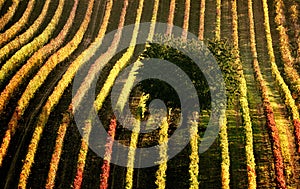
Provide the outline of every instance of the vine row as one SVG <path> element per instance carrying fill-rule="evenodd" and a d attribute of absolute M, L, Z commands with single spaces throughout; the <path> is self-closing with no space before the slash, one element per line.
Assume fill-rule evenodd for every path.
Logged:
<path fill-rule="evenodd" d="M 21 0 L 15 0 L 11 1 L 13 2 L 11 6 L 9 7 L 7 11 L 0 19 L 0 31 L 3 30 L 3 29 L 12 18 L 14 15 L 19 5 L 20 1 Z"/>
<path fill-rule="evenodd" d="M 35 0 L 29 0 L 27 7 L 22 16 L 17 22 L 3 33 L 0 33 L 0 46 L 1 46 L 10 40 L 20 31 L 25 27 L 33 10 L 34 6 L 36 2 Z"/>
<path fill-rule="evenodd" d="M 13 115 L 17 117 L 16 119 L 12 118 L 13 122 L 10 123 L 13 128 L 17 126 L 20 118 L 17 116 L 22 116 L 25 110 L 28 105 L 29 101 L 54 67 L 65 59 L 77 48 L 83 37 L 83 36 L 87 29 L 92 13 L 94 2 L 94 0 L 90 0 L 88 6 L 85 16 L 84 20 L 81 25 L 75 36 L 68 44 L 52 55 L 34 78 L 30 82 L 18 103 L 16 110 Z M 54 91 L 48 99 L 40 115 L 28 148 L 28 151 L 21 171 L 19 184 L 19 188 L 26 188 L 27 181 L 29 176 L 32 165 L 34 161 L 35 154 L 45 126 L 48 120 L 49 115 L 57 103 L 61 96 L 55 92 L 58 90 L 54 90 Z M 58 86 L 55 88 L 59 88 L 62 86 Z"/>
<path fill-rule="evenodd" d="M 271 141 L 273 149 L 273 153 L 275 162 L 276 178 L 276 183 L 279 188 L 286 188 L 285 178 L 283 172 L 284 174 L 284 169 L 282 160 L 283 160 L 280 149 L 282 149 L 281 148 L 279 140 L 279 135 L 274 118 L 274 114 L 272 106 L 270 104 L 269 97 L 266 85 L 262 75 L 257 57 L 257 52 L 256 47 L 254 23 L 253 13 L 253 9 L 252 0 L 248 0 L 248 12 L 250 31 L 250 45 L 252 54 L 253 62 L 253 66 L 255 73 L 255 77 L 259 84 L 260 90 L 262 94 L 264 112 L 267 119 L 267 127 L 271 136 Z"/>
<path fill-rule="evenodd" d="M 16 74 L 13 77 L 6 86 L 4 90 L 1 92 L 0 97 L 0 114 L 5 110 L 6 106 L 9 101 L 11 97 L 18 89 L 21 84 L 24 83 L 31 73 L 38 69 L 48 56 L 54 52 L 61 46 L 65 39 L 69 31 L 70 30 L 74 20 L 76 11 L 77 10 L 78 0 L 75 0 L 73 7 L 70 13 L 70 15 L 66 23 L 57 37 L 52 40 L 48 44 L 44 46 L 32 55 Z"/>
<path fill-rule="evenodd" d="M 54 16 L 52 18 L 49 24 L 41 34 L 32 41 L 24 46 L 19 50 L 7 61 L 5 63 L 1 68 L 0 73 L 0 86 L 4 84 L 5 79 L 7 79 L 10 75 L 14 73 L 16 69 L 18 69 L 22 64 L 26 58 L 30 57 L 31 55 L 45 44 L 47 43 L 50 38 L 51 38 L 54 31 L 58 24 L 63 11 L 64 3 L 64 1 L 60 0 Z"/>
<path fill-rule="evenodd" d="M 248 182 L 249 187 L 252 188 L 256 188 L 256 181 L 255 160 L 253 150 L 253 138 L 252 125 L 247 97 L 247 86 L 243 71 L 242 63 L 240 59 L 239 50 L 238 24 L 237 6 L 237 2 L 236 0 L 232 0 L 232 34 L 234 47 L 236 50 L 238 57 L 236 61 L 237 61 L 240 66 L 239 70 L 240 80 L 239 89 L 240 93 L 239 100 L 241 106 L 244 125 L 246 138 L 246 146 L 245 146 L 247 166 Z"/>
<path fill-rule="evenodd" d="M 47 13 L 49 10 L 49 5 L 51 1 L 52 0 L 46 0 L 43 7 L 42 11 L 39 16 L 35 21 L 25 32 L 18 36 L 12 41 L 11 41 L 3 47 L 0 50 L 0 62 L 1 62 L 10 55 L 13 54 L 16 50 L 20 48 L 30 40 L 38 30 L 46 17 Z"/>

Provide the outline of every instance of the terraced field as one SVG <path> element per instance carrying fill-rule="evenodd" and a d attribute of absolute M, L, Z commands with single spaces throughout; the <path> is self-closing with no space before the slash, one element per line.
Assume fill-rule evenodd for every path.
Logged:
<path fill-rule="evenodd" d="M 300 23 L 299 18 L 300 2 L 295 0 L 112 0 L 43 0 L 0 0 L 0 179 L 0 188 L 128 188 L 252 188 L 300 188 L 300 120 L 299 116 L 300 100 Z M 235 62 L 238 67 L 239 80 L 236 84 L 239 95 L 227 107 L 220 118 L 218 136 L 208 150 L 203 153 L 198 152 L 203 130 L 209 121 L 210 110 L 201 110 L 199 117 L 191 120 L 191 140 L 177 155 L 169 160 L 167 151 L 172 147 L 166 141 L 171 137 L 176 119 L 176 111 L 170 108 L 155 135 L 140 134 L 140 120 L 145 119 L 150 97 L 135 88 L 134 92 L 130 91 L 142 64 L 139 56 L 149 44 L 137 44 L 139 39 L 144 36 L 150 41 L 155 37 L 155 22 L 168 24 L 164 32 L 166 36 L 173 34 L 176 26 L 182 28 L 181 40 L 185 41 L 191 32 L 201 41 L 226 39 L 228 44 L 233 47 L 237 55 Z M 75 120 L 75 112 L 85 111 L 84 106 L 87 102 L 86 94 L 91 93 L 91 87 L 96 87 L 96 97 L 92 99 L 95 110 L 108 133 L 104 150 L 104 158 L 98 156 L 89 145 L 96 139 L 93 134 L 98 128 L 91 117 L 85 117 L 81 124 Z M 112 87 L 117 84 L 124 87 L 116 95 L 119 110 L 126 108 L 122 95 L 130 96 L 131 107 L 138 119 L 132 126 L 132 132 L 125 129 L 114 115 L 111 105 Z M 145 168 L 137 168 L 148 156 L 138 153 L 137 149 L 146 144 L 159 144 L 159 164 Z M 130 147 L 126 154 L 113 148 L 116 141 Z M 112 158 L 122 159 L 125 155 L 127 159 L 126 166 L 114 164 Z M 117 79 L 124 69 L 131 65 L 132 69 L 126 78 Z M 146 22 L 152 25 L 146 32 L 139 30 L 140 24 Z M 75 87 L 74 80 L 80 71 L 83 81 Z M 122 31 L 122 27 L 133 24 L 131 34 Z M 118 53 L 118 47 L 128 41 L 128 48 Z M 107 42 L 104 37 L 114 31 L 112 40 Z M 96 78 L 100 68 L 100 77 Z M 73 88 L 79 88 L 75 94 Z M 92 84 L 97 79 L 97 85 Z"/>

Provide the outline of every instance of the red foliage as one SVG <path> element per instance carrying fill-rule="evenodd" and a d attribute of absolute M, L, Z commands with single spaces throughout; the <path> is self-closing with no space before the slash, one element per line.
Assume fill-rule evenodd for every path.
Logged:
<path fill-rule="evenodd" d="M 274 158 L 275 168 L 276 180 L 277 188 L 285 189 L 286 188 L 286 184 L 284 176 L 284 169 L 283 160 L 281 152 L 281 148 L 280 146 L 278 130 L 276 126 L 274 118 L 274 114 L 269 102 L 270 101 L 264 101 L 264 108 L 267 121 L 266 124 L 267 128 L 268 128 L 271 141 L 272 149 Z"/>
<path fill-rule="evenodd" d="M 80 189 L 81 187 L 82 182 L 83 178 L 83 174 L 84 170 L 81 168 L 83 166 L 79 166 L 81 167 L 79 169 L 77 169 L 77 173 L 75 179 L 74 178 L 73 188 L 76 189 Z"/>
<path fill-rule="evenodd" d="M 298 119 L 294 119 L 296 120 L 293 120 L 293 124 L 295 128 L 295 133 L 297 148 L 298 153 L 300 153 L 300 121 Z"/>
<path fill-rule="evenodd" d="M 112 151 L 112 150 L 115 134 L 117 122 L 116 124 L 116 118 L 112 118 L 114 119 L 111 119 L 110 125 L 109 127 L 107 141 L 105 147 L 106 147 L 104 159 L 102 167 L 101 166 L 102 172 L 100 176 L 100 189 L 107 189 L 108 187 L 108 182 L 110 170 L 110 163 Z"/>
<path fill-rule="evenodd" d="M 102 174 L 100 176 L 101 181 L 100 182 L 100 189 L 107 189 L 108 187 L 108 181 L 110 169 L 110 165 L 108 161 L 106 160 L 104 160 L 103 164 L 101 170 L 102 168 Z"/>
<path fill-rule="evenodd" d="M 262 93 L 263 103 L 264 113 L 266 117 L 266 125 L 268 130 L 271 143 L 275 166 L 276 182 L 277 187 L 280 188 L 285 189 L 286 187 L 286 183 L 285 179 L 284 172 L 283 158 L 281 152 L 281 148 L 280 144 L 279 137 L 278 129 L 277 129 L 274 117 L 274 113 L 269 101 L 267 93 L 267 89 L 261 74 L 258 63 L 254 61 L 254 68 L 256 75 L 257 78 L 260 84 L 260 89 Z"/>

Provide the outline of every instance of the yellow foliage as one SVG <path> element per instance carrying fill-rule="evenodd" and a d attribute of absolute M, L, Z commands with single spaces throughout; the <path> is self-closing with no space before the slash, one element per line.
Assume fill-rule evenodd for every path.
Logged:
<path fill-rule="evenodd" d="M 141 119 L 143 117 L 138 116 L 138 117 L 135 121 L 131 136 L 128 154 L 128 158 L 126 175 L 125 182 L 126 183 L 125 188 L 127 189 L 131 189 L 133 186 L 133 174 L 134 168 L 133 170 L 135 157 L 135 152 L 137 145 L 138 141 L 138 137 L 140 129 L 140 125 Z M 138 107 L 139 110 L 139 108 L 142 110 L 141 115 L 143 115 L 145 109 L 146 103 L 149 98 L 149 94 L 145 95 L 144 93 L 141 97 Z M 140 0 L 142 1 L 144 0 Z"/>
<path fill-rule="evenodd" d="M 0 61 L 1 61 L 11 53 L 11 52 L 16 50 L 17 49 L 18 49 L 31 39 L 34 34 L 35 33 L 37 32 L 41 24 L 44 20 L 47 14 L 51 0 L 47 0 L 44 4 L 42 11 L 39 16 L 35 21 L 30 27 L 29 29 L 28 29 L 22 34 L 18 36 L 12 41 L 0 49 Z M 58 11 L 60 11 L 59 9 Z"/>
<path fill-rule="evenodd" d="M 284 62 L 284 71 L 287 77 L 288 77 L 292 84 L 291 88 L 295 90 L 295 93 L 299 94 L 300 90 L 300 84 L 299 82 L 300 78 L 298 73 L 294 66 L 295 60 L 292 56 L 291 53 L 290 42 L 289 37 L 287 33 L 287 29 L 285 27 L 285 22 L 286 20 L 285 15 L 283 10 L 284 4 L 285 3 L 281 0 L 276 0 L 275 3 L 275 13 L 276 11 L 275 21 L 279 34 L 280 50 L 282 58 Z M 267 10 L 267 7 L 263 8 Z"/>
<path fill-rule="evenodd" d="M 20 176 L 22 177 L 19 182 L 19 187 L 26 187 L 27 181 L 30 171 L 32 165 L 34 160 L 34 157 L 41 134 L 48 119 L 50 113 L 60 98 L 56 93 L 53 94 L 49 98 L 42 110 L 42 112 L 38 120 L 38 124 L 36 128 L 29 147 L 25 162 L 22 168 L 22 172 Z M 31 86 L 32 88 L 27 87 L 20 100 L 21 104 L 25 106 L 21 107 L 18 107 L 22 114 L 28 105 L 29 99 L 31 99 L 35 92 L 40 86 L 43 80 L 45 80 L 47 76 L 57 63 L 55 63 L 51 57 L 57 57 L 60 51 L 50 57 L 50 58 L 38 73 L 31 81 L 28 86 Z M 90 0 L 89 3 L 85 19 L 78 31 L 79 38 L 75 38 L 76 43 L 78 46 L 87 28 L 90 19 L 94 1 Z M 70 52 L 63 55 L 65 56 L 60 56 L 60 60 L 62 61 L 69 56 L 74 49 L 69 48 Z M 64 51 L 68 47 L 69 42 L 62 50 Z M 55 88 L 55 91 L 59 90 L 59 88 Z M 62 95 L 64 88 L 61 93 Z M 17 126 L 17 122 L 16 124 L 15 126 Z"/>
<path fill-rule="evenodd" d="M 53 188 L 55 185 L 55 181 L 56 173 L 58 169 L 59 162 L 62 151 L 63 144 L 64 138 L 67 128 L 68 125 L 70 121 L 69 116 L 66 114 L 64 114 L 64 120 L 62 124 L 61 124 L 59 128 L 55 146 L 54 151 L 53 155 L 52 153 L 52 158 L 50 163 L 50 167 L 48 173 L 48 177 L 47 179 L 45 188 L 48 189 Z"/>
<path fill-rule="evenodd" d="M 55 12 L 55 14 L 51 20 L 50 24 L 49 24 L 41 34 L 32 41 L 24 46 L 19 50 L 7 61 L 5 63 L 2 67 L 0 71 L 0 85 L 1 85 L 4 79 L 12 74 L 15 70 L 21 66 L 23 62 L 26 58 L 30 56 L 37 50 L 45 44 L 49 40 L 57 25 L 62 14 L 64 3 L 64 1 L 59 1 L 59 3 L 58 7 Z"/>
<path fill-rule="evenodd" d="M 205 0 L 201 0 L 200 5 L 200 11 L 199 26 L 199 31 L 198 36 L 199 40 L 203 41 L 204 37 L 204 27 L 205 11 Z"/>
<path fill-rule="evenodd" d="M 0 152 L 0 167 L 2 167 L 3 160 L 7 152 L 7 150 L 9 146 L 11 139 L 11 135 L 10 131 L 6 131 L 4 138 L 3 136 L 3 141 L 1 145 Z"/>
<path fill-rule="evenodd" d="M 216 0 L 216 21 L 215 34 L 215 38 L 218 40 L 220 40 L 221 26 L 221 0 Z"/>
<path fill-rule="evenodd" d="M 230 162 L 229 149 L 227 131 L 227 120 L 225 111 L 223 111 L 222 113 L 221 111 L 221 116 L 219 121 L 220 129 L 220 135 L 219 133 L 220 138 L 221 156 L 222 160 L 221 165 L 221 173 L 222 187 L 223 189 L 227 189 L 229 188 L 230 178 L 229 172 L 230 168 Z"/>
<path fill-rule="evenodd" d="M 18 7 L 20 1 L 18 0 L 13 0 L 12 4 L 8 9 L 6 13 L 2 16 L 1 15 L 0 22 L 0 30 L 4 30 L 3 29 L 8 22 L 12 19 Z"/>
<path fill-rule="evenodd" d="M 8 29 L 4 31 L 6 32 L 0 34 L 0 45 L 1 45 L 7 42 L 11 39 L 22 29 L 23 29 L 28 21 L 29 17 L 30 16 L 32 11 L 34 7 L 34 5 L 36 1 L 34 0 L 30 0 L 27 5 L 27 7 L 23 14 L 23 16 L 12 26 Z"/>
<path fill-rule="evenodd" d="M 198 146 L 199 145 L 198 142 L 199 137 L 198 132 L 198 120 L 192 120 L 191 122 L 190 131 L 191 139 L 190 143 L 191 147 L 190 162 L 189 168 L 190 180 L 190 189 L 198 189 L 199 187 L 198 175 L 199 173 L 199 167 L 198 162 L 199 164 Z M 196 119 L 198 119 L 197 117 Z"/>
<path fill-rule="evenodd" d="M 239 100 L 241 107 L 242 111 L 242 115 L 244 123 L 245 132 L 246 140 L 246 152 L 247 166 L 252 170 L 247 172 L 248 173 L 248 177 L 249 187 L 254 188 L 256 188 L 256 181 L 255 164 L 255 160 L 253 150 L 253 138 L 252 125 L 247 97 L 247 86 L 243 71 L 242 64 L 239 57 L 238 59 L 237 59 L 237 60 L 240 66 L 240 82 L 239 87 L 240 93 Z M 234 46 L 237 50 L 237 51 L 239 55 L 239 50 L 238 25 L 237 6 L 237 2 L 236 0 L 232 0 L 232 17 L 233 39 Z M 252 4 L 250 0 L 248 2 L 249 7 L 247 9 L 252 8 Z M 227 189 L 230 186 L 226 186 Z"/>

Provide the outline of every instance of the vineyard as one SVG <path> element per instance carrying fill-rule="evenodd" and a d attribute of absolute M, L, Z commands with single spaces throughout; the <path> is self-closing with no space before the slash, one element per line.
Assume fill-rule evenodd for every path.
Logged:
<path fill-rule="evenodd" d="M 295 0 L 111 0 L 0 0 L 0 179 L 0 188 L 115 188 L 137 189 L 160 188 L 180 189 L 213 188 L 281 188 L 295 189 L 300 188 L 300 8 L 300 1 Z M 202 88 L 206 83 L 201 71 L 186 57 L 169 46 L 156 45 L 151 43 L 137 44 L 143 36 L 147 41 L 177 39 L 182 48 L 193 48 L 188 38 L 192 34 L 209 48 L 221 68 L 226 84 L 227 105 L 217 121 L 219 130 L 212 144 L 203 154 L 199 152 L 211 115 L 209 93 Z M 169 157 L 169 150 L 181 148 L 169 140 L 179 127 L 181 108 L 176 92 L 170 85 L 152 80 L 133 85 L 141 77 L 140 68 L 145 67 L 143 59 L 158 58 L 169 60 L 189 75 L 197 89 L 201 110 L 188 116 L 189 138 L 188 144 L 173 157 Z M 144 161 L 152 155 L 139 153 L 138 149 L 151 147 L 157 145 L 157 160 L 155 166 L 141 167 Z M 116 98 L 116 109 L 121 113 L 129 103 L 131 114 L 121 122 L 112 107 L 112 97 Z M 93 116 L 94 110 L 107 133 L 101 142 L 97 142 L 97 131 L 99 127 Z M 150 110 L 151 101 L 165 102 L 165 109 Z M 163 36 L 156 34 L 158 22 L 167 24 Z M 99 156 L 90 145 L 97 143 L 103 150 L 103 157 Z M 116 142 L 128 147 L 126 153 L 115 147 Z M 151 23 L 147 31 L 141 29 L 141 23 Z M 124 166 L 112 162 L 116 160 L 127 159 Z M 177 27 L 183 29 L 179 36 L 173 36 Z M 129 25 L 133 26 L 130 34 L 122 29 Z M 95 99 L 88 98 L 88 94 L 95 92 Z M 127 49 L 118 50 L 127 41 Z M 120 76 L 129 67 L 129 75 Z M 111 33 L 113 37 L 108 41 L 105 36 Z M 122 86 L 116 93 L 113 86 Z M 91 100 L 93 107 L 85 107 Z M 179 142 L 186 136 L 177 136 Z M 126 127 L 123 122 L 131 124 Z"/>

